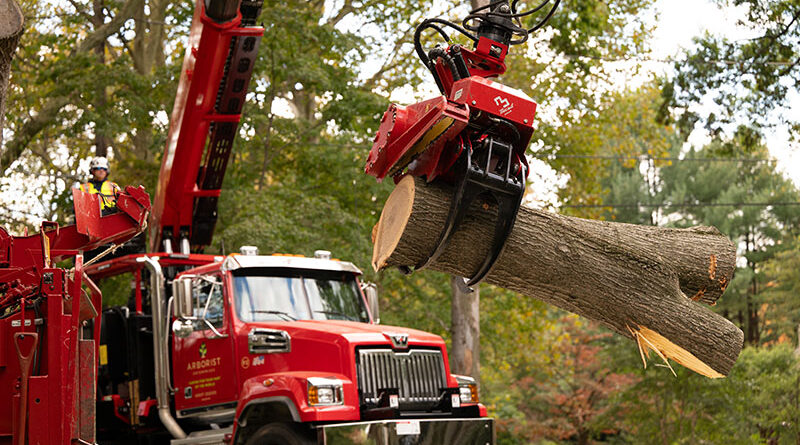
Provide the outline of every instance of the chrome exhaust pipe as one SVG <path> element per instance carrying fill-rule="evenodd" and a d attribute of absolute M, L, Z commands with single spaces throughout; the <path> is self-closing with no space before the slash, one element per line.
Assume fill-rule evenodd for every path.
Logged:
<path fill-rule="evenodd" d="M 157 260 L 146 256 L 137 258 L 137 262 L 144 262 L 150 272 L 152 317 L 153 321 L 153 338 L 156 392 L 158 415 L 163 425 L 175 439 L 186 439 L 186 434 L 178 424 L 170 411 L 168 380 L 168 352 L 166 348 L 166 342 L 161 341 L 167 337 L 167 318 L 170 314 L 164 314 L 164 278 L 162 270 Z"/>

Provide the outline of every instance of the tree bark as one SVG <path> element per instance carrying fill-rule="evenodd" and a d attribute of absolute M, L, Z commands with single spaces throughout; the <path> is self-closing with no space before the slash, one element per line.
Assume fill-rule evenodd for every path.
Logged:
<path fill-rule="evenodd" d="M 473 292 L 467 292 L 462 277 L 452 276 L 450 280 L 452 293 L 451 308 L 451 323 L 452 345 L 450 352 L 450 363 L 452 371 L 457 374 L 468 375 L 479 381 L 480 373 L 480 295 L 479 286 L 474 286 Z"/>
<path fill-rule="evenodd" d="M 99 120 L 94 122 L 95 144 L 95 156 L 108 157 L 108 149 L 111 144 L 110 139 L 107 134 L 105 122 Z M 96 85 L 95 100 L 94 106 L 96 115 L 103 116 L 106 111 L 108 101 L 106 87 L 102 81 L 98 81 Z M 99 28 L 103 25 L 105 18 L 103 0 L 93 0 L 93 14 L 91 22 L 95 30 Z M 99 40 L 93 50 L 100 65 L 105 65 L 106 40 Z"/>
<path fill-rule="evenodd" d="M 4 124 L 5 102 L 10 75 L 11 62 L 16 51 L 21 34 L 23 30 L 23 15 L 17 3 L 13 0 L 0 0 L 0 147 L 2 147 L 3 138 L 2 131 Z"/>
<path fill-rule="evenodd" d="M 522 207 L 503 252 L 485 281 L 544 301 L 601 323 L 618 333 L 637 340 L 643 359 L 651 349 L 663 359 L 669 358 L 708 377 L 722 377 L 728 374 L 742 348 L 743 332 L 729 321 L 691 300 L 714 304 L 730 281 L 735 267 L 735 246 L 712 226 L 676 229 L 587 220 Z M 399 183 L 387 201 L 374 234 L 373 266 L 376 270 L 396 266 L 414 267 L 429 256 L 445 223 L 453 190 L 408 176 Z M 471 206 L 461 227 L 455 232 L 443 254 L 429 268 L 460 276 L 472 276 L 488 253 L 495 224 L 496 205 L 477 199 Z"/>

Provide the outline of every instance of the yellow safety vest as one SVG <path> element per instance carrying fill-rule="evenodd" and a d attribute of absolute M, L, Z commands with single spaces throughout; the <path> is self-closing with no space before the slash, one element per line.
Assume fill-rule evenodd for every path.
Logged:
<path fill-rule="evenodd" d="M 90 182 L 85 183 L 80 186 L 80 190 L 87 193 L 100 194 L 101 210 L 116 206 L 116 196 L 120 191 L 120 187 L 112 181 L 104 180 L 101 185 L 100 190 L 97 190 L 94 184 Z"/>

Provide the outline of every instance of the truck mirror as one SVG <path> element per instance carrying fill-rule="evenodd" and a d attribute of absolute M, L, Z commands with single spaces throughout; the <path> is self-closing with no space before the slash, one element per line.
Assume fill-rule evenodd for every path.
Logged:
<path fill-rule="evenodd" d="M 189 336 L 193 331 L 193 326 L 190 320 L 182 320 L 178 319 L 173 321 L 172 328 L 174 335 L 179 338 L 185 338 Z"/>
<path fill-rule="evenodd" d="M 185 276 L 173 280 L 172 287 L 173 285 L 174 311 L 174 317 L 181 319 L 190 319 L 194 316 L 192 296 L 192 276 Z"/>
<path fill-rule="evenodd" d="M 377 285 L 373 283 L 362 283 L 362 291 L 364 292 L 373 320 L 376 324 L 380 323 L 379 312 L 379 300 L 378 296 Z"/>

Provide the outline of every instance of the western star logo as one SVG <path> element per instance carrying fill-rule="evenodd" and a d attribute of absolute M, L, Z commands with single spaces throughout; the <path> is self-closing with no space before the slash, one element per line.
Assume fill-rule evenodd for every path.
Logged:
<path fill-rule="evenodd" d="M 207 353 L 207 347 L 206 343 L 201 343 L 201 344 L 199 348 L 199 354 L 201 359 L 203 359 L 206 357 Z"/>
<path fill-rule="evenodd" d="M 406 333 L 383 332 L 383 335 L 388 338 L 391 342 L 394 349 L 407 349 L 408 347 L 409 335 Z"/>
<path fill-rule="evenodd" d="M 504 115 L 508 114 L 513 110 L 514 104 L 510 103 L 508 99 L 498 95 L 493 99 L 495 104 L 500 107 L 499 114 Z"/>

